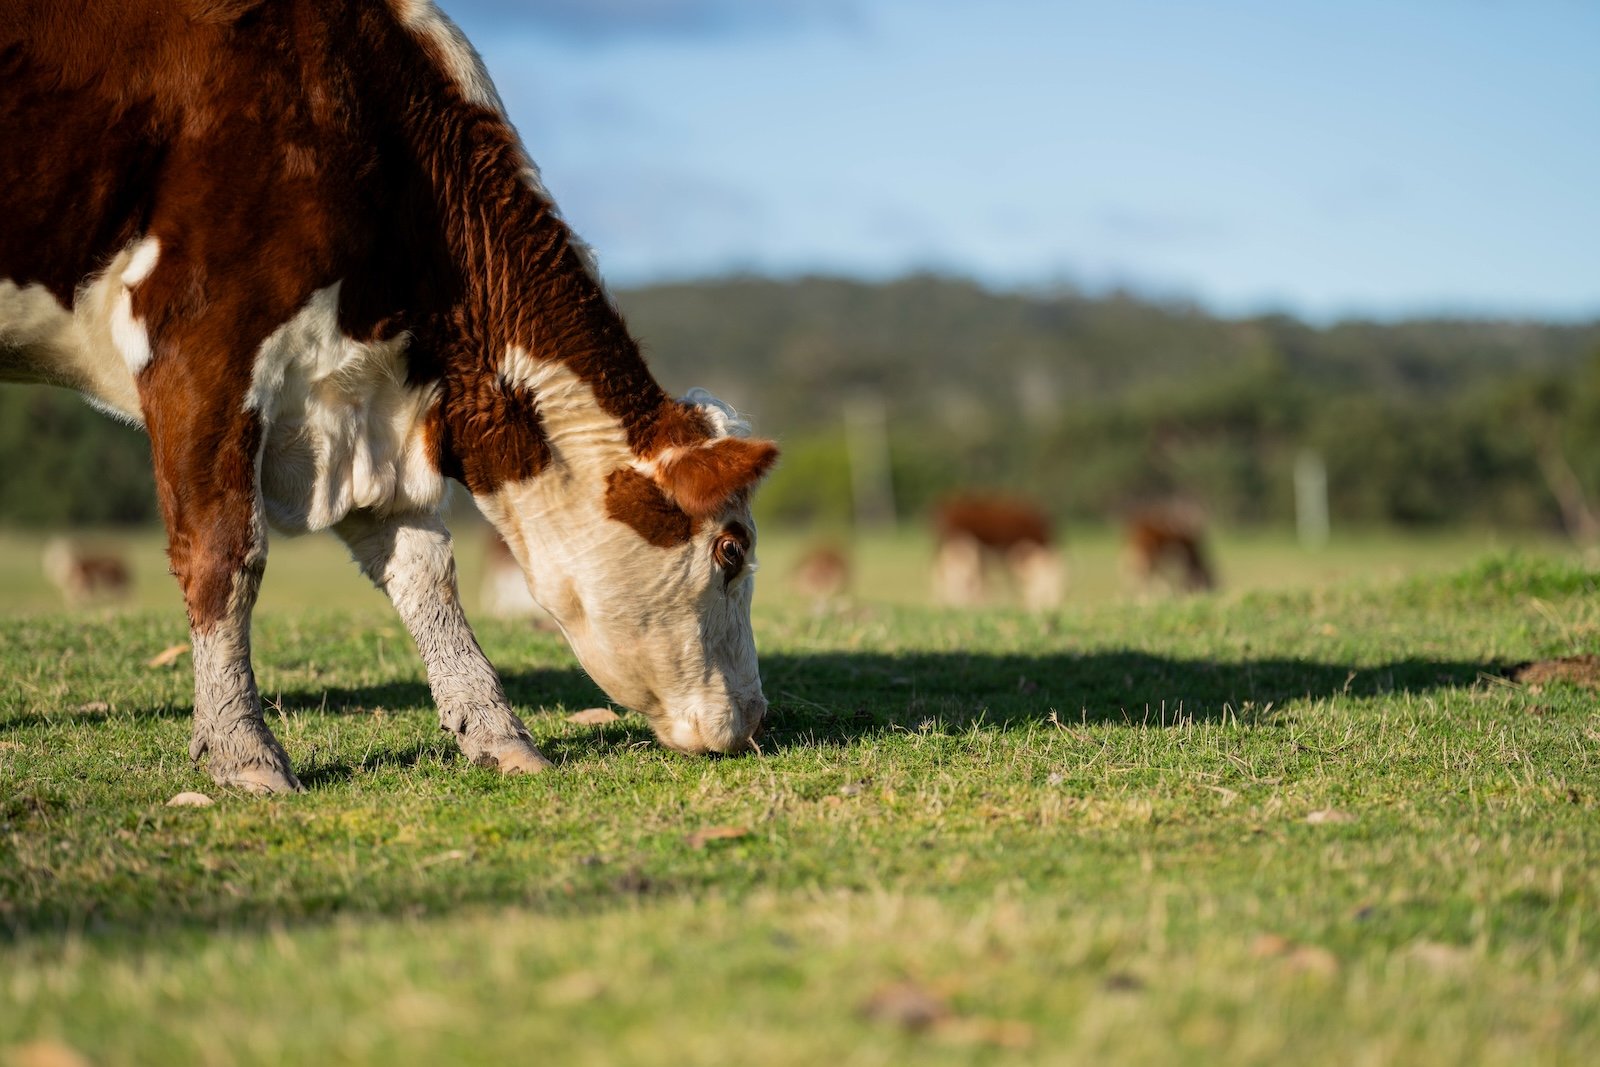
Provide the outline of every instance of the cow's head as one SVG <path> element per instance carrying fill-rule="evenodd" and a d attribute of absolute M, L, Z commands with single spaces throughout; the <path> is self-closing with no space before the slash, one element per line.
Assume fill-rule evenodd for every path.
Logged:
<path fill-rule="evenodd" d="M 504 486 L 483 503 L 522 566 L 535 600 L 556 619 L 584 667 L 613 700 L 646 714 L 663 745 L 690 753 L 746 751 L 766 712 L 750 621 L 757 533 L 750 511 L 750 494 L 778 456 L 773 442 L 749 438 L 748 429 L 731 411 L 700 390 L 674 405 L 665 415 L 704 428 L 689 443 L 669 444 L 645 458 L 632 453 L 581 381 L 563 381 L 558 367 L 540 374 L 539 410 L 552 453 L 550 467 L 533 477 Z"/>

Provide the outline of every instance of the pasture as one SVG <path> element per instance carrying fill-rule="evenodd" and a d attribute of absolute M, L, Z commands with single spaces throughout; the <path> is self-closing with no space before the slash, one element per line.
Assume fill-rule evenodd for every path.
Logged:
<path fill-rule="evenodd" d="M 296 1062 L 830 1063 L 1588 1063 L 1600 1056 L 1600 719 L 1593 689 L 1504 678 L 1516 662 L 1600 651 L 1600 576 L 1591 564 L 1551 547 L 1491 545 L 1479 538 L 1351 538 L 1313 556 L 1267 535 L 1220 541 L 1221 592 L 1191 599 L 1128 593 L 1109 533 L 1073 536 L 1066 608 L 1040 619 L 1003 607 L 959 613 L 926 602 L 927 541 L 911 535 L 872 540 L 857 555 L 856 597 L 818 609 L 785 589 L 801 540 L 766 542 L 754 620 L 773 717 L 759 757 L 698 760 L 663 751 L 637 716 L 586 726 L 566 716 L 604 701 L 556 636 L 519 624 L 479 622 L 479 636 L 556 773 L 514 780 L 464 765 L 436 724 L 420 664 L 397 619 L 328 539 L 274 544 L 255 626 L 256 663 L 269 717 L 310 792 L 283 800 L 223 794 L 188 763 L 190 662 L 145 666 L 188 632 L 155 538 L 131 546 L 138 584 L 133 604 L 66 613 L 37 574 L 38 538 L 0 536 L 0 1056 L 26 1062 L 273 1064 Z M 462 537 L 462 586 L 473 609 L 481 545 Z M 185 789 L 215 796 L 205 809 L 164 806 Z"/>

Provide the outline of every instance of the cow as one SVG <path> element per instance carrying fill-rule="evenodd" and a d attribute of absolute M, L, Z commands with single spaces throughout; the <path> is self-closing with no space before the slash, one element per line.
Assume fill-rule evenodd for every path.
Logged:
<path fill-rule="evenodd" d="M 132 580 L 129 568 L 121 553 L 106 549 L 88 549 L 65 537 L 57 536 L 47 541 L 42 558 L 42 569 L 47 579 L 57 588 L 66 604 L 73 607 L 125 598 L 131 590 Z"/>
<path fill-rule="evenodd" d="M 1129 510 L 1124 519 L 1124 542 L 1127 565 L 1139 583 L 1148 586 L 1164 578 L 1177 590 L 1189 592 L 1199 592 L 1215 588 L 1216 579 L 1207 554 L 1204 515 L 1198 507 L 1180 500 L 1145 503 Z"/>
<path fill-rule="evenodd" d="M 457 28 L 427 0 L 0 0 L 0 379 L 61 385 L 147 432 L 170 561 L 186 603 L 196 676 L 191 754 L 219 785 L 270 794 L 301 791 L 287 754 L 265 724 L 250 657 L 250 621 L 273 529 L 288 535 L 331 529 L 397 610 L 423 658 L 441 724 L 470 761 L 513 775 L 548 768 L 462 614 L 450 537 L 440 516 L 449 482 L 462 483 L 521 564 L 534 597 L 557 621 L 584 668 L 616 702 L 644 713 L 664 746 L 687 753 L 748 751 L 766 710 L 749 618 L 756 539 L 749 498 L 778 452 L 708 393 L 673 399 L 652 376 L 585 247 L 559 215 L 476 54 Z"/>
<path fill-rule="evenodd" d="M 1066 573 L 1053 542 L 1053 530 L 1048 516 L 1029 500 L 994 494 L 965 494 L 945 499 L 936 505 L 933 516 L 936 551 L 934 574 L 935 597 L 951 605 L 974 605 L 986 599 L 987 573 L 996 565 L 1009 572 L 1026 609 L 1043 612 L 1060 605 Z"/>
<path fill-rule="evenodd" d="M 843 596 L 850 587 L 852 569 L 849 554 L 839 545 L 824 542 L 812 545 L 802 553 L 790 570 L 790 583 L 795 592 L 809 601 L 815 609 L 820 611 Z"/>

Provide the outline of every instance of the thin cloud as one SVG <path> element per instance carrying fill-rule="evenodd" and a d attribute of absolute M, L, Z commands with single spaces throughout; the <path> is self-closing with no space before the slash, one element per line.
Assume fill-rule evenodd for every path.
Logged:
<path fill-rule="evenodd" d="M 592 43 L 631 38 L 658 37 L 707 37 L 767 32 L 809 25 L 852 25 L 860 16 L 856 0 L 664 0 L 445 0 L 440 4 L 450 16 L 471 30 L 502 33 L 524 31 L 543 32 Z"/>

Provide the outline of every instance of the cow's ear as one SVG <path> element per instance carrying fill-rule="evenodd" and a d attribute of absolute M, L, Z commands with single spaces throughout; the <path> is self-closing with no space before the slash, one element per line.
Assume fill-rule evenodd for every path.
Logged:
<path fill-rule="evenodd" d="M 772 441 L 744 438 L 724 437 L 702 446 L 671 450 L 657 465 L 655 480 L 667 496 L 682 510 L 694 518 L 708 518 L 720 512 L 736 494 L 752 487 L 769 471 L 779 454 L 778 447 Z"/>

